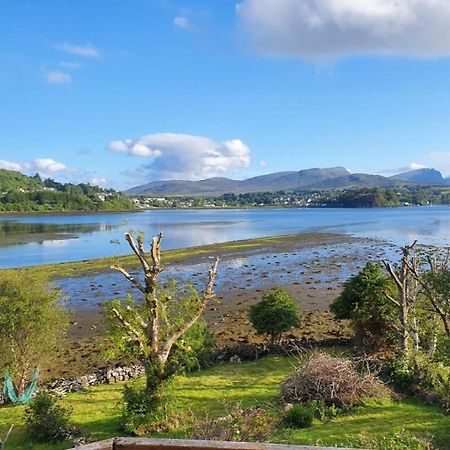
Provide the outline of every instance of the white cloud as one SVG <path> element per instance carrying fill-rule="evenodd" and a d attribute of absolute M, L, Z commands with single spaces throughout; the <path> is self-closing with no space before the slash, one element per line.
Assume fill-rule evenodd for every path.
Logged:
<path fill-rule="evenodd" d="M 261 160 L 260 162 L 259 160 L 258 166 L 261 168 L 266 168 L 267 166 L 267 162 L 265 160 Z"/>
<path fill-rule="evenodd" d="M 83 45 L 73 45 L 66 43 L 60 43 L 58 44 L 54 44 L 54 48 L 68 53 L 90 58 L 97 58 L 97 59 L 101 57 L 99 51 L 89 44 Z"/>
<path fill-rule="evenodd" d="M 173 24 L 177 27 L 185 30 L 190 31 L 195 29 L 195 27 L 191 21 L 187 18 L 183 16 L 176 16 L 173 21 Z"/>
<path fill-rule="evenodd" d="M 95 171 L 93 172 L 71 168 L 62 163 L 51 158 L 38 158 L 33 160 L 24 162 L 11 162 L 13 161 L 0 160 L 0 169 L 4 169 L 21 172 L 30 175 L 37 173 L 44 179 L 49 178 L 56 178 L 60 181 L 76 184 L 82 183 L 82 182 L 100 186 L 104 186 L 109 183 L 109 179 L 99 176 Z"/>
<path fill-rule="evenodd" d="M 423 164 L 413 162 L 405 166 L 397 167 L 385 168 L 380 172 L 383 174 L 392 174 L 394 175 L 410 171 L 426 168 L 427 166 Z"/>
<path fill-rule="evenodd" d="M 250 149 L 239 139 L 229 140 L 218 143 L 206 137 L 183 134 L 167 133 L 161 133 L 144 136 L 137 139 L 115 140 L 110 142 L 106 147 L 112 151 L 152 159 L 146 167 L 150 172 L 151 178 L 156 179 L 178 178 L 187 179 L 200 179 L 223 175 L 250 166 Z"/>
<path fill-rule="evenodd" d="M 67 171 L 68 169 L 64 164 L 54 160 L 50 158 L 38 158 L 28 163 L 24 163 L 24 167 L 30 169 L 46 172 L 54 173 L 56 172 Z"/>
<path fill-rule="evenodd" d="M 51 71 L 46 73 L 46 81 L 51 84 L 67 84 L 71 82 L 72 80 L 70 75 L 60 71 Z"/>
<path fill-rule="evenodd" d="M 4 169 L 14 171 L 20 171 L 21 169 L 21 168 L 20 164 L 17 163 L 4 160 L 0 160 L 0 169 Z"/>
<path fill-rule="evenodd" d="M 445 56 L 450 56 L 450 2 L 446 0 L 243 0 L 236 8 L 238 19 L 258 50 L 263 53 L 317 60 L 353 55 L 396 55 L 427 58 Z"/>
<path fill-rule="evenodd" d="M 100 178 L 93 176 L 95 177 L 90 178 L 89 180 L 89 184 L 98 186 L 100 187 L 105 186 L 108 184 L 108 180 L 105 178 Z"/>
<path fill-rule="evenodd" d="M 62 61 L 58 64 L 60 64 L 60 66 L 64 67 L 64 68 L 72 70 L 73 69 L 79 69 L 81 66 L 81 64 L 72 62 Z"/>
<path fill-rule="evenodd" d="M 0 160 L 0 168 L 32 174 L 38 173 L 45 178 L 63 172 L 68 173 L 74 171 L 62 163 L 57 161 L 50 158 L 38 158 L 31 161 L 24 162 L 20 162 L 22 163 Z"/>

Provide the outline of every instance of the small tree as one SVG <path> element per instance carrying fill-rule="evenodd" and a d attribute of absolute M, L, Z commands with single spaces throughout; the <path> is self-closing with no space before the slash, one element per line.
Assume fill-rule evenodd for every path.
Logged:
<path fill-rule="evenodd" d="M 283 333 L 291 329 L 300 325 L 300 310 L 298 306 L 289 294 L 279 287 L 275 287 L 264 294 L 262 300 L 257 304 L 250 308 L 250 319 L 254 328 L 258 334 L 265 334 L 270 336 L 270 341 L 272 345 L 280 342 Z"/>
<path fill-rule="evenodd" d="M 19 397 L 23 394 L 32 372 L 36 366 L 44 367 L 55 354 L 58 345 L 61 345 L 62 337 L 67 324 L 67 315 L 60 303 L 61 297 L 60 292 L 43 278 L 29 274 L 24 271 L 16 270 L 0 272 L 0 370 L 8 371 L 14 381 L 14 385 L 16 392 Z"/>
<path fill-rule="evenodd" d="M 145 369 L 146 380 L 145 393 L 150 395 L 157 402 L 162 386 L 176 371 L 176 367 L 168 362 L 176 343 L 180 343 L 183 336 L 198 320 L 214 295 L 213 288 L 217 273 L 218 257 L 212 264 L 205 290 L 201 295 L 190 285 L 185 286 L 180 291 L 173 280 L 165 286 L 158 285 L 158 276 L 162 270 L 160 249 L 162 234 L 153 237 L 149 253 L 145 253 L 143 238 L 139 235 L 136 242 L 130 233 L 126 233 L 125 237 L 143 269 L 143 281 L 136 278 L 120 265 L 111 266 L 118 271 L 142 294 L 143 302 L 136 302 L 130 296 L 125 302 L 115 301 L 109 303 L 107 313 L 110 324 L 108 338 L 110 348 L 108 356 L 118 356 L 123 355 L 135 357 L 142 363 Z"/>
<path fill-rule="evenodd" d="M 385 292 L 395 294 L 395 288 L 389 277 L 384 273 L 380 265 L 370 261 L 359 273 L 344 283 L 344 288 L 340 295 L 331 305 L 331 310 L 335 315 L 337 319 L 350 319 L 356 335 L 356 341 L 361 350 L 370 353 L 388 347 L 395 342 L 395 331 L 394 326 L 396 319 L 396 308 L 387 298 Z"/>

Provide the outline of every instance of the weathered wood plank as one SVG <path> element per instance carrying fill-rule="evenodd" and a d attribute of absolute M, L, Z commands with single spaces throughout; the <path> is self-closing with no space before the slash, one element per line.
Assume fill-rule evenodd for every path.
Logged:
<path fill-rule="evenodd" d="M 183 440 L 169 439 L 117 438 L 114 444 L 114 450 L 340 450 L 335 447 L 331 448 L 322 448 L 309 446 L 283 445 L 259 443 L 232 442 L 218 441 Z"/>
<path fill-rule="evenodd" d="M 112 439 L 111 439 L 100 441 L 94 443 L 88 444 L 81 446 L 76 447 L 69 450 L 113 450 L 114 446 L 115 438 L 114 438 Z"/>

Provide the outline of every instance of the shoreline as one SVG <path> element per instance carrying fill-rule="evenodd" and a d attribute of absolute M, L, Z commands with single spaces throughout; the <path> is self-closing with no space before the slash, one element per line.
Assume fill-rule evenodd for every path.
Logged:
<path fill-rule="evenodd" d="M 220 256 L 227 253 L 249 250 L 257 250 L 265 247 L 272 248 L 297 244 L 311 245 L 323 242 L 353 240 L 368 240 L 376 242 L 382 242 L 371 239 L 356 238 L 349 234 L 320 232 L 307 232 L 294 234 L 246 239 L 191 247 L 185 247 L 176 249 L 162 250 L 163 261 L 172 264 L 179 263 L 192 258 Z M 78 261 L 20 267 L 6 268 L 0 269 L 4 271 L 13 270 L 21 270 L 34 273 L 44 273 L 50 278 L 56 278 L 99 274 L 110 270 L 110 266 L 118 262 L 131 268 L 139 267 L 139 263 L 133 253 L 127 255 L 97 258 Z"/>
<path fill-rule="evenodd" d="M 248 311 L 251 306 L 260 300 L 265 291 L 277 285 L 288 291 L 299 304 L 303 313 L 302 327 L 286 334 L 286 338 L 300 338 L 312 342 L 347 339 L 353 335 L 347 321 L 337 321 L 329 311 L 329 305 L 341 292 L 343 281 L 355 273 L 370 259 L 381 259 L 392 246 L 384 242 L 336 234 L 308 233 L 271 238 L 265 238 L 199 247 L 196 253 L 190 249 L 163 252 L 162 259 L 168 273 L 174 273 L 179 283 L 190 279 L 202 288 L 206 270 L 212 258 L 218 253 L 221 258 L 218 283 L 216 287 L 216 298 L 202 315 L 215 338 L 218 347 L 251 343 L 262 343 L 264 338 L 255 334 L 249 322 Z M 70 326 L 68 332 L 68 341 L 56 365 L 46 371 L 45 378 L 74 376 L 91 372 L 100 367 L 108 365 L 101 356 L 99 346 L 107 330 L 101 304 L 111 298 L 122 298 L 130 286 L 118 273 L 113 280 L 109 267 L 104 267 L 97 275 L 85 277 L 76 270 L 70 276 L 68 285 L 62 286 L 66 292 L 86 298 L 79 302 L 69 300 Z M 111 361 L 112 366 L 126 361 Z M 62 359 L 69 361 L 61 364 Z"/>

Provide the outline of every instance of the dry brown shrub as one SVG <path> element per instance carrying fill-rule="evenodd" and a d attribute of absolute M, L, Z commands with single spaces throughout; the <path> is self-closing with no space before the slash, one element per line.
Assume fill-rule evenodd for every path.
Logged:
<path fill-rule="evenodd" d="M 334 357 L 326 353 L 319 352 L 312 355 L 281 385 L 281 395 L 284 401 L 290 403 L 305 403 L 315 400 L 322 401 L 328 406 L 334 405 L 340 408 L 348 408 L 362 404 L 363 398 L 372 397 L 389 397 L 389 390 L 375 375 L 366 369 L 364 373 L 358 372 L 356 362 L 348 358 L 340 357 Z"/>
<path fill-rule="evenodd" d="M 280 421 L 279 415 L 270 412 L 268 407 L 257 407 L 245 408 L 239 403 L 231 407 L 228 414 L 218 418 L 202 420 L 196 423 L 193 430 L 189 434 L 189 439 L 204 440 L 232 441 L 253 442 L 262 442 L 267 441 L 279 425 Z"/>

